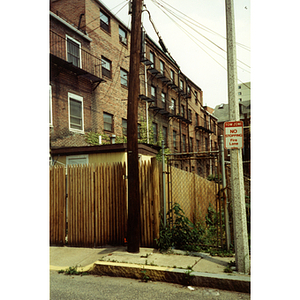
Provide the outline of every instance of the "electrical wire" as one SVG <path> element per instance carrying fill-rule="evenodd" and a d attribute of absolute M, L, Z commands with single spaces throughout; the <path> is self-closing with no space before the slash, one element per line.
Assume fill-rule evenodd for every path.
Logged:
<path fill-rule="evenodd" d="M 209 56 L 217 63 L 223 68 L 226 70 L 227 70 L 226 67 L 223 66 L 198 44 L 193 38 L 200 42 L 201 43 L 215 53 L 219 55 L 220 55 L 206 45 L 202 43 L 202 42 L 192 35 L 180 25 L 174 20 L 163 10 L 158 6 L 157 6 L 161 11 L 177 25 L 189 38 Z M 239 66 L 237 66 L 241 69 L 249 73 L 250 73 L 249 71 Z M 244 85 L 250 89 L 250 87 L 248 86 L 242 81 L 238 79 L 238 81 L 239 81 L 244 84 Z M 153 3 L 155 4 L 156 1 L 152 0 Z M 225 58 L 221 56 L 222 58 L 227 59 Z M 148 12 L 149 14 L 150 16 L 150 12 Z M 157 31 L 156 29 L 155 27 L 155 31 Z M 172 59 L 174 60 L 173 57 Z M 153 21 L 152 22 L 153 24 Z"/>
<path fill-rule="evenodd" d="M 151 1 L 163 12 L 182 30 L 190 37 L 192 36 L 195 39 L 205 46 L 218 55 L 219 55 L 224 59 L 226 60 L 226 58 L 225 58 L 210 48 L 194 36 L 193 35 L 189 33 L 173 19 L 165 12 L 164 12 L 162 8 L 166 9 L 166 11 L 167 11 L 180 21 L 190 28 L 203 37 L 210 42 L 215 46 L 222 51 L 226 53 L 226 50 L 225 50 L 221 47 L 206 37 L 198 31 L 185 22 L 178 16 L 171 11 L 166 8 L 156 1 L 154 0 Z M 252 68 L 251 67 L 238 59 L 236 60 L 241 63 L 250 68 Z M 242 68 L 243 67 L 237 66 L 240 68 L 245 71 L 250 73 L 249 71 Z M 201 49 L 207 53 L 203 48 L 198 45 Z"/>
<path fill-rule="evenodd" d="M 216 32 L 202 24 L 193 19 L 185 14 L 181 11 L 175 8 L 169 4 L 164 1 L 165 0 L 160 0 L 161 2 L 170 7 L 174 10 L 178 12 L 184 16 L 185 16 L 187 21 L 200 28 L 210 33 L 217 35 L 222 38 L 226 40 L 227 38 L 220 34 Z M 236 44 L 241 47 L 245 49 L 246 50 L 250 51 L 250 47 L 247 46 L 243 44 L 237 42 Z M 152 0 L 150 1 L 159 3 L 158 2 L 157 0 Z"/>

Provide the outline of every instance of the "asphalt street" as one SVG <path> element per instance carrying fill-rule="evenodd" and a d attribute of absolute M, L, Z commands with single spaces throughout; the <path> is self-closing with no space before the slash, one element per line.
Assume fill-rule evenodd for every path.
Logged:
<path fill-rule="evenodd" d="M 77 275 L 68 275 L 60 274 L 56 271 L 50 271 L 50 299 L 55 300 L 74 299 L 72 300 L 105 299 L 120 299 L 124 300 L 145 299 L 149 300 L 164 299 L 172 300 L 185 299 L 208 299 L 222 299 L 227 300 L 246 299 L 250 299 L 250 295 L 242 293 L 225 291 L 221 290 L 207 288 L 191 287 L 195 290 L 192 290 L 186 286 L 161 282 L 143 282 L 139 280 L 119 277 L 96 276 L 90 275 L 79 276 Z"/>

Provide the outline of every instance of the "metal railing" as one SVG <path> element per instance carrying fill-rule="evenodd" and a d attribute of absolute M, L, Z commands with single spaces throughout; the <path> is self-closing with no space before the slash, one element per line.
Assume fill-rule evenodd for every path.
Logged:
<path fill-rule="evenodd" d="M 72 63 L 77 67 L 100 78 L 101 78 L 101 70 L 102 66 L 101 63 L 101 59 L 93 55 L 79 46 L 79 63 L 78 63 L 74 64 L 74 60 L 72 61 L 68 59 L 67 50 L 67 39 L 54 32 L 50 30 L 50 54 L 54 55 L 68 62 Z"/>

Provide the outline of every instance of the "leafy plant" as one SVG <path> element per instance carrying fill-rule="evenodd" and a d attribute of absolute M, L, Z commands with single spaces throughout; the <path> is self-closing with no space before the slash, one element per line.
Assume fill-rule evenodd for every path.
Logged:
<path fill-rule="evenodd" d="M 65 270 L 59 270 L 58 273 L 64 273 L 66 275 L 86 275 L 90 274 L 87 272 L 83 272 L 77 271 L 77 265 L 74 267 L 70 267 Z"/>
<path fill-rule="evenodd" d="M 184 284 L 187 285 L 191 285 L 192 282 L 195 275 L 190 274 L 194 271 L 191 269 L 189 270 L 188 270 L 183 274 L 185 274 L 184 279 Z"/>
<path fill-rule="evenodd" d="M 162 215 L 161 217 L 160 232 L 159 239 L 156 239 L 157 246 L 161 250 L 167 250 L 171 248 L 181 249 L 181 250 L 197 252 L 201 251 L 208 252 L 212 255 L 227 256 L 233 256 L 232 248 L 228 251 L 225 249 L 213 247 L 217 241 L 217 237 L 218 215 L 212 206 L 209 205 L 205 219 L 205 223 L 198 222 L 194 224 L 187 218 L 179 204 L 175 203 L 167 214 L 167 225 L 164 227 L 162 220 Z M 222 212 L 222 218 L 224 218 L 224 214 Z"/>
<path fill-rule="evenodd" d="M 142 275 L 143 274 L 142 280 L 143 282 L 147 282 L 151 279 L 150 278 L 146 273 L 146 270 L 141 270 Z"/>

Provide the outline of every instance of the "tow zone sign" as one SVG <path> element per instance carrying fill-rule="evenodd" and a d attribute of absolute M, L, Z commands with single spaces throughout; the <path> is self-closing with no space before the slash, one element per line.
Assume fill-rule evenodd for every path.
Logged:
<path fill-rule="evenodd" d="M 243 122 L 241 121 L 235 121 L 233 122 L 225 122 L 224 125 L 224 141 L 225 149 L 236 149 L 243 148 L 244 141 L 243 128 Z"/>

